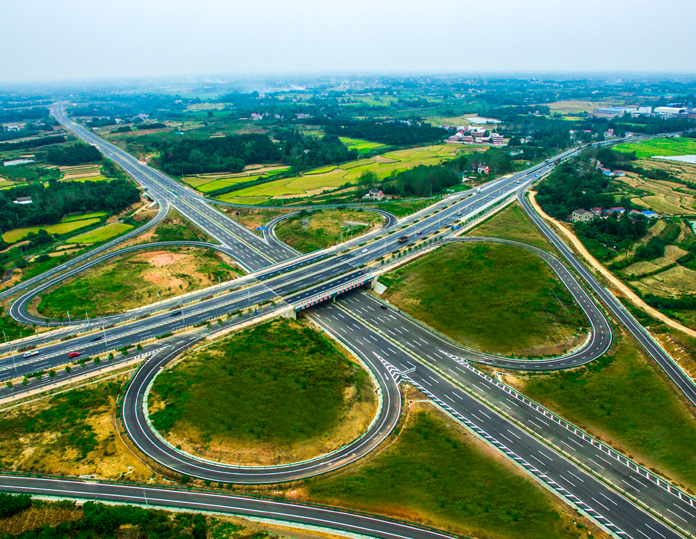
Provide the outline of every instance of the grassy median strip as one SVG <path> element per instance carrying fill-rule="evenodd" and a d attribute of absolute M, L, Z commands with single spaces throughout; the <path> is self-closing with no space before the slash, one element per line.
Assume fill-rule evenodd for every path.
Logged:
<path fill-rule="evenodd" d="M 580 308 L 546 263 L 534 254 L 516 247 L 499 244 L 482 243 L 448 245 L 380 279 L 389 288 L 383 296 L 395 305 L 421 321 L 461 343 L 489 353 L 530 357 L 563 353 L 581 341 L 580 329 L 588 324 Z"/>
<path fill-rule="evenodd" d="M 537 485 L 480 443 L 441 414 L 433 411 L 416 411 L 408 422 L 396 443 L 364 465 L 327 479 L 319 478 L 309 482 L 307 491 L 311 499 L 416 521 L 421 521 L 471 537 L 530 539 L 542 537 L 566 538 L 585 537 L 587 532 L 574 525 L 568 515 L 559 513 L 556 502 Z"/>
<path fill-rule="evenodd" d="M 608 354 L 583 368 L 554 374 L 539 374 L 529 377 L 521 388 L 526 395 L 555 411 L 565 418 L 612 444 L 619 450 L 633 457 L 646 466 L 663 474 L 692 491 L 696 490 L 696 423 L 691 407 L 682 402 L 675 388 L 660 373 L 657 366 L 647 359 L 643 351 L 631 337 L 617 332 L 615 343 Z"/>
<path fill-rule="evenodd" d="M 172 442 L 198 454 L 233 461 L 276 463 L 285 455 L 306 458 L 337 448 L 353 439 L 366 428 L 374 414 L 376 402 L 369 376 L 356 364 L 352 362 L 326 337 L 298 322 L 280 319 L 240 332 L 194 354 L 156 378 L 149 401 L 150 416 L 155 427 Z"/>

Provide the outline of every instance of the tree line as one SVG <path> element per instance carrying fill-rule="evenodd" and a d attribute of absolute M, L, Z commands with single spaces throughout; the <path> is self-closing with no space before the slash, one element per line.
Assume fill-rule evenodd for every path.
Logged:
<path fill-rule="evenodd" d="M 326 134 L 363 139 L 388 145 L 403 146 L 431 143 L 448 137 L 448 131 L 438 127 L 434 127 L 429 124 L 415 120 L 402 121 L 396 120 L 377 121 L 367 120 L 351 120 L 323 118 L 317 118 L 312 122 L 324 126 Z"/>

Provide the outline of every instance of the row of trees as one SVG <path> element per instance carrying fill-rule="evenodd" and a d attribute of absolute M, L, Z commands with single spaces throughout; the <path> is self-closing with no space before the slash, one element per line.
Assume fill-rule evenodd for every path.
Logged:
<path fill-rule="evenodd" d="M 267 135 L 257 134 L 242 134 L 210 139 L 197 139 L 189 138 L 177 141 L 164 141 L 155 145 L 160 150 L 159 166 L 165 172 L 173 175 L 223 172 L 241 172 L 247 164 L 278 162 L 282 156 L 278 145 L 274 144 Z"/>
<path fill-rule="evenodd" d="M 295 172 L 304 169 L 354 160 L 360 156 L 356 150 L 349 150 L 336 136 L 308 137 L 293 129 L 283 129 L 274 133 L 274 138 L 281 143 L 274 143 L 268 135 L 257 134 L 229 135 L 225 137 L 204 140 L 190 139 L 163 142 L 157 145 L 161 153 L 159 164 L 162 170 L 173 175 L 219 172 L 240 172 L 249 164 L 281 162 L 290 165 Z"/>

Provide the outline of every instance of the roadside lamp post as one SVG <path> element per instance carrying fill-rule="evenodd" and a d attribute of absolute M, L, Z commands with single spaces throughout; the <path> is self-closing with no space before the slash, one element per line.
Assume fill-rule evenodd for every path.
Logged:
<path fill-rule="evenodd" d="M 3 332 L 5 343 L 7 343 L 7 339 L 5 331 L 3 329 Z"/>
<path fill-rule="evenodd" d="M 88 325 L 89 323 L 89 317 L 88 312 L 86 309 L 85 311 L 87 322 Z"/>
<path fill-rule="evenodd" d="M 71 324 L 70 314 L 69 311 L 66 311 L 68 318 L 69 324 Z"/>

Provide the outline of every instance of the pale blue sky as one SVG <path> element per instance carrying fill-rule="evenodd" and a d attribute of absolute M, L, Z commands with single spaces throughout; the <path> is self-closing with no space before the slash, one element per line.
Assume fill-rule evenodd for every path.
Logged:
<path fill-rule="evenodd" d="M 623 71 L 696 73 L 695 2 L 691 0 L 475 0 L 353 0 L 346 2 L 315 0 L 0 0 L 0 82 L 181 75 L 340 72 L 433 72 L 556 71 Z"/>

